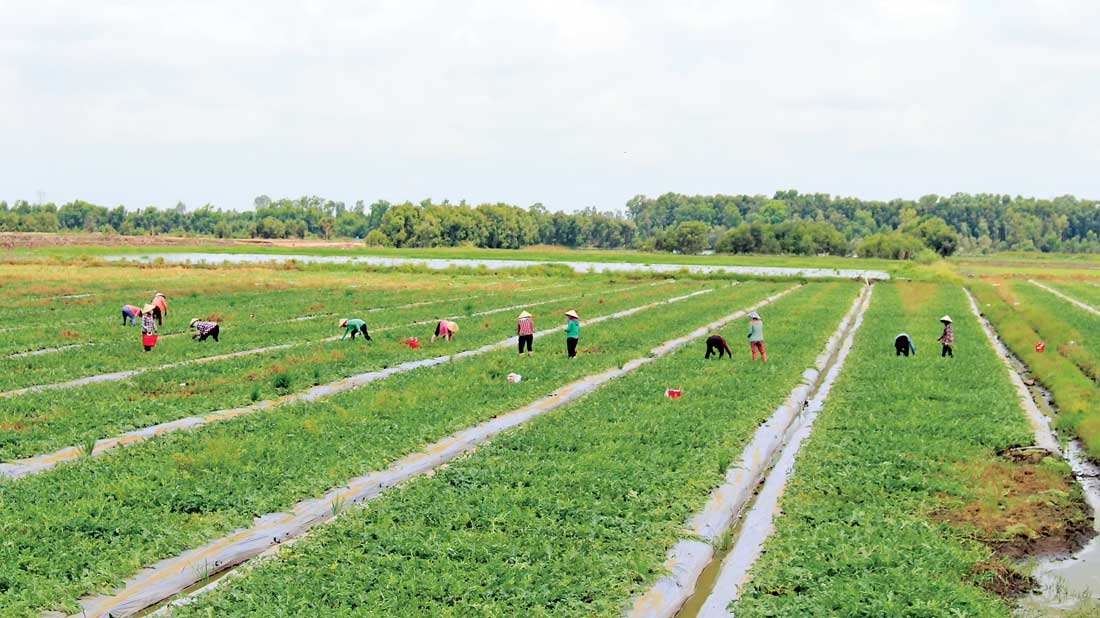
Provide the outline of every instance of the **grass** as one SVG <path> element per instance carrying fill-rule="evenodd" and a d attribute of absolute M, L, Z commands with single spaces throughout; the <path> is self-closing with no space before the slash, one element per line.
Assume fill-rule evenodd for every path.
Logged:
<path fill-rule="evenodd" d="M 737 351 L 737 361 L 702 361 L 698 343 L 625 376 L 583 399 L 505 435 L 445 469 L 382 495 L 365 509 L 353 511 L 240 578 L 236 578 L 183 611 L 181 616 L 268 616 L 291 614 L 418 616 L 619 616 L 631 597 L 661 573 L 667 549 L 678 540 L 688 514 L 702 506 L 758 423 L 768 416 L 818 354 L 852 300 L 856 286 L 814 286 L 760 310 L 769 326 L 770 363 L 750 365 L 743 345 L 745 322 L 738 321 L 723 330 Z M 673 401 L 662 396 L 668 385 L 682 385 L 685 396 Z"/>
<path fill-rule="evenodd" d="M 437 367 L 416 370 L 310 404 L 297 404 L 128 447 L 97 458 L 76 460 L 44 474 L 0 486 L 0 582 L 0 613 L 27 617 L 47 609 L 73 610 L 76 598 L 83 593 L 108 591 L 141 567 L 247 524 L 257 515 L 286 508 L 368 470 L 376 469 L 429 441 L 537 399 L 562 384 L 614 364 L 613 354 L 585 354 L 568 362 L 561 342 L 542 340 L 531 359 L 517 360 L 514 350 L 503 350 Z M 629 329 L 611 321 L 586 329 L 582 335 L 591 345 L 640 355 L 669 336 L 670 324 L 683 324 L 676 332 L 710 321 L 781 287 L 777 284 L 762 283 L 728 288 L 679 303 L 661 306 L 631 317 Z M 521 366 L 525 378 L 520 384 L 508 384 L 502 376 Z M 63 503 L 65 508 L 43 508 Z"/>
<path fill-rule="evenodd" d="M 800 455 L 782 501 L 782 513 L 742 599 L 732 607 L 738 617 L 833 616 L 1011 617 L 1013 605 L 993 591 L 1009 592 L 1020 580 L 998 557 L 1006 546 L 1030 543 L 1022 527 L 1034 526 L 1051 511 L 1028 509 L 1028 496 L 1056 491 L 1072 494 L 1076 486 L 1064 467 L 1056 463 L 1023 464 L 997 455 L 1012 446 L 1031 444 L 1032 437 L 1002 363 L 984 337 L 959 287 L 942 285 L 902 284 L 879 286 L 849 359 Z M 936 318 L 946 312 L 956 320 L 955 359 L 941 359 L 933 343 L 940 331 Z M 895 357 L 889 342 L 903 329 L 915 337 L 920 354 L 913 358 Z M 1088 519 L 1079 495 L 1057 498 L 1060 516 Z M 1040 465 L 1040 473 L 1021 485 L 1017 473 Z M 919 309 L 901 299 L 913 296 L 925 297 Z"/>

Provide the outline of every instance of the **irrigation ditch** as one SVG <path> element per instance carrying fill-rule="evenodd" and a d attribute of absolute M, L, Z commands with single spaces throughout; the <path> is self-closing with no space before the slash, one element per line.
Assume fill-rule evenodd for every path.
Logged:
<path fill-rule="evenodd" d="M 369 383 L 418 368 L 432 366 L 481 354 L 512 345 L 515 340 L 513 336 L 496 342 L 446 355 L 406 362 L 387 368 L 360 373 L 331 382 L 314 386 L 304 391 L 239 407 L 214 411 L 206 415 L 185 417 L 127 432 L 118 436 L 97 440 L 89 452 L 85 446 L 70 446 L 48 453 L 6 462 L 0 464 L 0 477 L 15 479 L 44 472 L 61 463 L 87 456 L 97 456 L 121 447 L 146 441 L 165 434 L 185 430 L 250 414 L 297 402 L 308 402 L 357 388 Z M 659 306 L 678 302 L 712 292 L 716 288 L 708 288 L 686 294 L 630 308 L 583 321 L 587 325 L 624 317 Z M 472 314 L 470 316 L 484 315 L 543 303 L 531 303 L 524 305 L 494 309 Z M 535 339 L 558 332 L 557 327 L 534 332 Z M 799 286 L 788 287 L 785 293 Z"/>
<path fill-rule="evenodd" d="M 802 381 L 789 394 L 787 398 L 758 429 L 738 460 L 728 468 L 724 483 L 713 490 L 706 505 L 686 522 L 686 536 L 670 549 L 665 564 L 668 574 L 658 579 L 650 589 L 635 599 L 625 615 L 630 618 L 670 618 L 674 616 L 727 615 L 706 613 L 706 606 L 720 606 L 723 613 L 729 602 L 723 600 L 736 590 L 767 536 L 782 488 L 802 441 L 809 433 L 813 420 L 841 369 L 871 298 L 872 287 L 864 287 L 812 366 L 804 371 Z"/>
<path fill-rule="evenodd" d="M 334 520 L 348 509 L 376 497 L 388 488 L 436 469 L 499 434 L 584 396 L 612 380 L 673 352 L 681 347 L 790 293 L 801 286 L 795 285 L 779 291 L 747 307 L 655 347 L 646 355 L 562 386 L 543 398 L 441 439 L 422 449 L 398 459 L 382 470 L 369 472 L 327 492 L 322 497 L 300 501 L 287 512 L 266 514 L 256 519 L 254 525 L 174 557 L 160 561 L 130 579 L 116 593 L 80 600 L 83 610 L 73 618 L 130 617 L 186 591 L 191 592 L 166 604 L 153 615 L 161 615 L 245 571 L 254 558 L 273 555 L 273 549 L 302 538 L 314 527 Z M 622 317 L 649 307 L 643 306 L 597 318 L 593 321 Z M 652 304 L 665 304 L 707 292 L 699 291 L 689 295 Z"/>
<path fill-rule="evenodd" d="M 1031 375 L 1027 365 L 1007 347 L 982 313 L 974 296 L 964 287 L 971 308 L 989 341 L 1004 362 L 1033 430 L 1036 445 L 1065 460 L 1069 465 L 1093 514 L 1093 535 L 1074 553 L 1040 557 L 1031 567 L 1031 575 L 1037 585 L 1035 592 L 1020 599 L 1021 614 L 1031 617 L 1053 617 L 1087 608 L 1100 610 L 1100 484 L 1100 466 L 1088 459 L 1080 443 L 1075 439 L 1066 440 L 1063 447 L 1050 424 L 1055 411 L 1053 398 L 1037 378 Z M 1096 309 L 1039 283 L 1029 280 L 1033 284 L 1091 312 L 1100 315 Z"/>

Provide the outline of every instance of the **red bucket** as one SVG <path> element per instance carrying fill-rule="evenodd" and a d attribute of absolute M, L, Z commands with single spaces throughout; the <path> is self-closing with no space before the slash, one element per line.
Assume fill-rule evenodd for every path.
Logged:
<path fill-rule="evenodd" d="M 142 346 L 152 347 L 156 345 L 158 337 L 158 335 L 154 334 L 142 334 Z"/>
<path fill-rule="evenodd" d="M 1045 345 L 1043 342 L 1040 342 L 1036 343 L 1035 348 L 1036 352 L 1043 352 L 1045 349 Z"/>
<path fill-rule="evenodd" d="M 413 337 L 406 340 L 407 345 L 411 349 L 417 349 L 419 346 L 418 338 Z"/>
<path fill-rule="evenodd" d="M 670 388 L 666 389 L 665 393 L 666 397 L 671 398 L 680 398 L 682 394 L 682 388 Z"/>

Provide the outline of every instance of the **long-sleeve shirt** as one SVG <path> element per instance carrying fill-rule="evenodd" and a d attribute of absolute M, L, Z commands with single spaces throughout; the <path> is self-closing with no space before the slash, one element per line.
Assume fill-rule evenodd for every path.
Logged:
<path fill-rule="evenodd" d="M 166 301 L 164 296 L 158 296 L 160 295 L 154 297 L 151 303 L 152 304 L 160 309 L 162 315 L 167 317 L 167 306 Z"/>
<path fill-rule="evenodd" d="M 360 319 L 348 319 L 345 326 L 345 332 L 341 339 L 341 340 L 347 337 L 352 333 L 359 330 L 365 326 L 365 321 Z"/>
<path fill-rule="evenodd" d="M 910 349 L 914 352 L 916 351 L 916 347 L 911 337 L 906 333 L 901 333 L 895 337 L 895 346 L 899 345 L 898 344 L 899 340 L 903 339 L 907 340 Z"/>
<path fill-rule="evenodd" d="M 751 342 L 759 342 L 764 341 L 762 320 L 754 319 L 749 322 L 748 340 Z"/>
<path fill-rule="evenodd" d="M 153 334 L 157 333 L 156 323 L 154 317 L 150 314 L 142 315 L 141 324 L 141 330 L 142 334 Z"/>
<path fill-rule="evenodd" d="M 134 317 L 139 316 L 141 312 L 139 307 L 132 305 L 122 305 L 122 309 L 124 312 L 128 311 L 129 315 L 134 316 Z"/>
<path fill-rule="evenodd" d="M 533 322 L 530 318 L 522 318 L 517 321 L 517 335 L 533 335 L 534 331 Z"/>
<path fill-rule="evenodd" d="M 708 337 L 707 342 L 708 348 L 712 346 L 716 347 L 720 350 L 723 350 L 731 356 L 732 359 L 733 354 L 724 338 L 717 334 L 713 334 Z"/>
<path fill-rule="evenodd" d="M 198 336 L 207 336 L 214 328 L 218 326 L 217 322 L 205 321 L 198 321 L 192 326 L 196 329 Z"/>
<path fill-rule="evenodd" d="M 953 326 L 949 323 L 945 324 L 943 332 L 939 340 L 942 344 L 946 345 L 950 345 L 954 343 Z"/>
<path fill-rule="evenodd" d="M 580 321 L 576 319 L 569 319 L 565 327 L 565 333 L 567 338 L 579 338 L 580 328 Z"/>

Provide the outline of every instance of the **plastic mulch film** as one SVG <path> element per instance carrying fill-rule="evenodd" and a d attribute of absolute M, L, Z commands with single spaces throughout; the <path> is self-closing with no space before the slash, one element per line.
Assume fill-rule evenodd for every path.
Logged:
<path fill-rule="evenodd" d="M 714 490 L 702 510 L 694 514 L 687 522 L 688 538 L 683 538 L 670 549 L 664 566 L 670 572 L 657 580 L 652 587 L 636 599 L 625 614 L 632 618 L 666 618 L 674 616 L 695 591 L 696 584 L 703 570 L 714 559 L 714 549 L 724 532 L 728 530 L 749 501 L 786 442 L 818 383 L 822 373 L 828 369 L 834 356 L 841 363 L 838 352 L 845 341 L 850 341 L 851 330 L 857 325 L 870 298 L 871 288 L 865 287 L 815 360 L 815 366 L 804 371 L 801 382 L 791 390 L 787 398 L 758 429 L 738 460 L 728 468 L 724 483 Z"/>
<path fill-rule="evenodd" d="M 387 488 L 436 468 L 502 432 L 583 396 L 607 382 L 669 353 L 683 345 L 782 297 L 800 286 L 796 285 L 778 292 L 746 309 L 734 313 L 652 349 L 647 356 L 627 362 L 623 366 L 586 377 L 556 390 L 549 396 L 470 428 L 457 432 L 394 462 L 384 470 L 371 472 L 352 480 L 344 486 L 332 489 L 320 498 L 301 501 L 288 512 L 270 513 L 256 519 L 254 525 L 175 557 L 163 560 L 129 579 L 117 593 L 81 600 L 83 610 L 72 618 L 124 618 L 179 593 L 211 576 L 259 555 L 275 546 L 299 537 L 315 526 L 333 519 L 347 506 L 371 499 Z M 680 301 L 712 290 L 701 291 L 591 319 L 590 323 L 626 316 L 657 305 Z M 468 356 L 478 352 L 469 351 L 459 354 Z M 557 328 L 542 333 L 559 332 Z"/>

